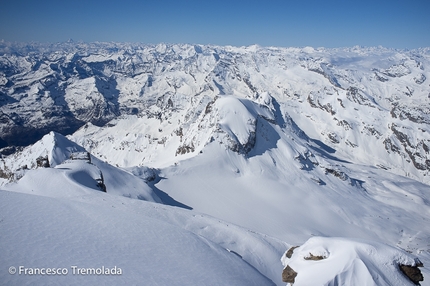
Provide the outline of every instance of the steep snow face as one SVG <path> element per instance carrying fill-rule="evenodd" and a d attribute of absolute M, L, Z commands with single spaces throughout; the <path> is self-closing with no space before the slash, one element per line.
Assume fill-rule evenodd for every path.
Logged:
<path fill-rule="evenodd" d="M 28 169 L 34 169 L 38 167 L 38 160 L 43 159 L 47 161 L 50 167 L 54 167 L 69 159 L 71 154 L 75 152 L 86 152 L 84 148 L 69 140 L 59 133 L 54 132 L 50 132 L 32 146 L 29 146 L 5 158 L 0 159 L 1 164 L 0 169 L 1 176 L 0 177 L 0 185 L 11 180 L 15 180 L 21 178 Z"/>
<path fill-rule="evenodd" d="M 52 130 L 70 133 L 89 122 L 101 126 L 115 118 L 130 120 L 130 115 L 138 117 L 141 125 L 146 125 L 145 133 L 126 132 L 127 136 L 106 149 L 103 134 L 91 131 L 92 137 L 81 130 L 78 141 L 86 141 L 85 148 L 90 148 L 103 157 L 114 149 L 130 150 L 137 156 L 124 161 L 124 156 L 114 155 L 109 162 L 123 166 L 129 166 L 159 162 L 158 152 L 189 157 L 204 144 L 212 132 L 198 127 L 208 105 L 221 95 L 230 95 L 240 99 L 246 98 L 264 105 L 264 99 L 269 93 L 310 138 L 319 140 L 337 151 L 338 157 L 356 163 L 374 166 L 427 183 L 430 177 L 429 96 L 429 49 L 402 51 L 382 48 L 362 48 L 358 47 L 338 49 L 234 47 L 179 45 L 159 45 L 153 46 L 107 43 L 42 45 L 22 46 L 3 43 L 1 47 L 3 53 L 0 59 L 1 125 L 1 146 L 30 143 Z M 249 139 L 228 137 L 240 145 Z M 195 128 L 205 134 L 193 141 Z M 183 137 L 187 132 L 192 138 Z M 168 166 L 172 160 L 163 163 Z"/>
<path fill-rule="evenodd" d="M 139 166 L 147 166 L 156 167 L 169 166 L 180 160 L 186 159 L 196 155 L 209 143 L 215 141 L 238 153 L 246 154 L 254 147 L 257 133 L 258 120 L 269 121 L 275 121 L 274 112 L 271 108 L 271 97 L 267 93 L 260 101 L 264 104 L 247 99 L 242 99 L 231 96 L 216 96 L 213 101 L 208 101 L 205 107 L 187 127 L 172 124 L 177 118 L 175 113 L 166 121 L 158 120 L 154 118 L 144 118 L 134 115 L 123 116 L 102 127 L 98 127 L 88 123 L 68 138 L 86 147 L 89 151 L 111 163 L 126 167 Z"/>
<path fill-rule="evenodd" d="M 37 157 L 43 157 L 47 156 L 50 166 L 54 167 L 62 163 L 66 160 L 69 159 L 71 154 L 77 152 L 85 152 L 85 149 L 79 145 L 69 140 L 62 135 L 58 133 L 54 132 L 50 132 L 49 134 L 45 135 L 42 139 L 31 146 L 18 153 L 16 153 L 12 156 L 7 159 L 8 162 L 12 164 L 13 162 L 12 169 L 13 167 L 17 168 L 25 164 L 29 168 L 33 168 L 35 167 L 34 163 Z M 31 162 L 31 165 L 27 164 L 27 162 Z M 24 160 L 26 161 L 20 161 L 19 159 Z"/>
<path fill-rule="evenodd" d="M 267 105 L 261 105 L 253 101 L 246 99 L 241 99 L 231 96 L 223 96 L 214 98 L 214 101 L 208 103 L 204 111 L 195 123 L 190 126 L 188 130 L 182 132 L 180 143 L 177 154 L 185 154 L 190 152 L 201 151 L 204 146 L 211 142 L 215 141 L 226 146 L 233 151 L 242 154 L 246 154 L 250 152 L 255 144 L 257 129 L 257 121 L 262 119 L 267 120 L 274 120 L 273 111 L 269 109 Z"/>
<path fill-rule="evenodd" d="M 284 266 L 290 268 L 298 274 L 294 279 L 294 285 L 374 285 L 382 286 L 407 285 L 416 285 L 403 274 L 400 269 L 400 265 L 417 266 L 422 266 L 421 262 L 408 253 L 384 244 L 367 241 L 338 238 L 312 237 L 301 246 L 294 249 L 292 254 L 288 253 L 289 259 L 287 256 L 287 252 L 283 255 L 282 260 Z"/>
<path fill-rule="evenodd" d="M 257 120 L 259 117 L 264 118 L 267 120 L 274 120 L 273 113 L 265 106 L 259 106 L 255 103 L 249 100 L 239 100 L 233 97 L 225 97 L 216 101 L 215 107 L 217 111 L 218 118 L 217 122 L 219 131 L 226 133 L 230 142 L 229 146 L 231 150 L 241 153 L 247 153 L 254 147 L 257 128 Z"/>

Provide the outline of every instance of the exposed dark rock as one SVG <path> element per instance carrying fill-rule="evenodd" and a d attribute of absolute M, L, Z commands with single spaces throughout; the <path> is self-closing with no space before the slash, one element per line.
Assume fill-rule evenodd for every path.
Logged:
<path fill-rule="evenodd" d="M 354 143 L 349 141 L 350 140 L 345 140 L 345 143 L 353 148 L 359 147 L 358 146 L 358 145 Z"/>
<path fill-rule="evenodd" d="M 100 170 L 100 178 L 96 179 L 97 183 L 98 188 L 99 187 L 101 191 L 106 192 L 107 192 L 107 189 L 105 184 L 104 183 L 104 178 L 102 173 Z"/>
<path fill-rule="evenodd" d="M 244 144 L 241 143 L 235 138 L 228 137 L 229 144 L 228 146 L 231 150 L 240 154 L 248 154 L 252 149 L 255 145 L 256 141 L 256 133 L 254 132 L 250 132 L 248 138 Z"/>
<path fill-rule="evenodd" d="M 424 147 L 425 143 L 422 141 L 418 142 L 416 146 L 410 142 L 410 139 L 407 134 L 404 133 L 399 130 L 400 128 L 394 124 L 390 127 L 399 142 L 401 143 L 406 153 L 412 161 L 413 164 L 416 169 L 421 170 L 430 170 L 430 159 L 426 158 L 424 152 L 421 154 L 417 152 L 416 153 L 417 148 L 421 145 L 424 150 L 428 146 Z"/>
<path fill-rule="evenodd" d="M 422 274 L 420 269 L 417 267 L 421 267 L 423 266 L 422 263 L 420 264 L 415 265 L 417 266 L 404 265 L 400 264 L 399 267 L 402 273 L 410 279 L 414 284 L 419 285 L 420 285 L 419 281 L 420 282 L 424 280 L 424 278 Z"/>
<path fill-rule="evenodd" d="M 336 112 L 333 107 L 330 103 L 325 104 L 321 104 L 319 100 L 317 98 L 313 98 L 317 96 L 316 95 L 312 93 L 310 93 L 307 98 L 308 103 L 309 103 L 312 108 L 317 108 L 325 111 L 332 115 L 335 115 L 336 113 Z"/>
<path fill-rule="evenodd" d="M 42 157 L 43 156 L 38 156 L 40 157 L 36 158 L 36 164 L 38 169 L 40 167 L 45 168 L 49 168 L 50 166 L 50 165 L 49 161 L 48 156 Z"/>
<path fill-rule="evenodd" d="M 398 118 L 402 120 L 409 120 L 415 123 L 419 123 L 430 124 L 430 108 L 426 106 L 420 106 L 408 107 L 398 104 L 393 104 L 393 107 L 390 113 L 393 118 Z"/>
<path fill-rule="evenodd" d="M 344 120 L 338 120 L 337 118 L 333 118 L 338 122 L 337 125 L 340 126 L 341 126 L 347 131 L 352 129 L 352 127 L 349 123 L 348 121 Z"/>
<path fill-rule="evenodd" d="M 335 115 L 336 113 L 331 104 L 329 103 L 326 104 L 321 106 L 322 108 L 323 109 L 332 115 Z"/>
<path fill-rule="evenodd" d="M 347 99 L 351 101 L 352 102 L 358 103 L 358 104 L 367 106 L 375 108 L 376 106 L 376 104 L 373 98 L 371 100 L 366 94 L 365 96 L 364 92 L 356 87 L 355 87 L 352 86 L 347 89 Z"/>
<path fill-rule="evenodd" d="M 291 258 L 295 249 L 299 247 L 300 246 L 294 246 L 292 247 L 286 252 L 286 256 L 287 258 Z"/>
<path fill-rule="evenodd" d="M 190 146 L 188 145 L 183 145 L 179 147 L 178 148 L 175 155 L 180 155 L 192 152 L 196 151 L 195 150 L 195 148 L 193 143 L 192 142 Z"/>
<path fill-rule="evenodd" d="M 70 157 L 71 160 L 81 160 L 86 161 L 90 163 L 91 163 L 91 156 L 89 152 L 75 152 L 71 154 Z"/>
<path fill-rule="evenodd" d="M 377 138 L 381 138 L 379 137 L 382 136 L 382 133 L 377 130 L 372 126 L 366 126 L 368 125 L 364 126 L 363 131 L 367 134 L 373 136 Z"/>
<path fill-rule="evenodd" d="M 379 81 L 384 82 L 388 81 L 388 79 L 384 77 L 379 75 L 375 72 L 375 78 Z"/>
<path fill-rule="evenodd" d="M 315 103 L 315 99 L 314 99 L 309 95 L 308 94 L 307 100 L 311 107 L 314 108 L 320 108 L 320 105 L 318 101 L 316 102 Z"/>
<path fill-rule="evenodd" d="M 7 171 L 9 170 L 4 170 L 0 169 L 0 178 L 2 178 L 10 180 L 14 176 L 13 172 Z"/>
<path fill-rule="evenodd" d="M 213 104 L 214 104 L 214 101 L 212 101 L 208 103 L 205 109 L 205 114 L 211 113 Z"/>
<path fill-rule="evenodd" d="M 393 65 L 389 68 L 383 71 L 380 72 L 383 73 L 383 74 L 393 78 L 397 77 L 401 77 L 411 73 L 411 72 L 403 63 L 401 64 L 397 64 Z"/>
<path fill-rule="evenodd" d="M 391 139 L 387 138 L 383 141 L 384 146 L 388 153 L 390 153 L 390 151 L 396 153 L 400 154 L 400 149 L 393 143 Z"/>
<path fill-rule="evenodd" d="M 327 135 L 331 142 L 335 144 L 339 144 L 341 142 L 338 139 L 336 134 L 334 133 L 328 133 L 328 135 Z"/>
<path fill-rule="evenodd" d="M 413 95 L 414 90 L 411 88 L 407 86 L 406 87 L 407 91 L 405 92 L 404 92 L 407 96 L 412 97 Z"/>
<path fill-rule="evenodd" d="M 303 258 L 306 260 L 318 261 L 321 260 L 326 259 L 326 257 L 322 256 L 315 256 L 311 253 L 308 254 L 310 255 Z"/>
<path fill-rule="evenodd" d="M 341 171 L 333 169 L 327 168 L 325 168 L 325 171 L 326 173 L 334 175 L 336 177 L 337 177 L 342 180 L 345 181 L 348 179 L 348 175 Z"/>
<path fill-rule="evenodd" d="M 343 103 L 342 99 L 338 98 L 337 99 L 337 100 L 341 106 L 341 107 L 345 108 L 344 104 Z"/>
<path fill-rule="evenodd" d="M 243 80 L 250 90 L 255 94 L 257 94 L 257 89 L 252 85 L 251 81 L 247 78 L 243 78 Z"/>
<path fill-rule="evenodd" d="M 282 273 L 282 281 L 288 283 L 294 283 L 295 281 L 296 275 L 297 277 L 297 272 L 295 272 L 288 264 L 284 269 Z"/>

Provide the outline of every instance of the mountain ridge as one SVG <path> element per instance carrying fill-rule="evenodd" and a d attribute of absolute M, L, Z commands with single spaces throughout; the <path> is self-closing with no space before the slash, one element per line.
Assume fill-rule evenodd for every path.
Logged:
<path fill-rule="evenodd" d="M 134 115 L 148 120 L 170 121 L 176 133 L 188 131 L 203 111 L 208 109 L 217 96 L 225 94 L 258 102 L 259 96 L 266 93 L 276 100 L 302 130 L 310 136 L 337 150 L 344 158 L 366 164 L 370 163 L 428 183 L 430 166 L 428 124 L 429 96 L 428 77 L 429 49 L 419 49 L 410 51 L 381 48 L 364 48 L 358 47 L 333 49 L 256 47 L 245 47 L 160 44 L 152 45 L 109 43 L 65 43 L 49 45 L 38 44 L 23 46 L 2 42 L 0 62 L 0 90 L 2 97 L 0 105 L 1 135 L 2 145 L 28 145 L 52 130 L 68 135 L 89 122 L 101 127 L 119 116 Z M 171 136 L 161 130 L 161 142 Z M 183 146 L 182 151 L 190 150 L 191 146 Z M 359 149 L 360 156 L 351 157 Z M 13 151 L 3 150 L 4 155 Z M 28 136 L 20 136 L 24 131 Z M 162 130 L 165 124 L 159 124 Z"/>
<path fill-rule="evenodd" d="M 203 272 L 221 285 L 235 281 L 249 285 L 250 280 L 233 273 L 247 273 L 265 285 L 281 285 L 282 265 L 297 272 L 296 283 L 308 285 L 312 281 L 328 284 L 344 283 L 366 285 L 404 285 L 409 283 L 398 267 L 420 267 L 428 286 L 429 243 L 429 176 L 430 160 L 429 79 L 430 49 L 410 51 L 359 47 L 334 49 L 212 46 L 192 45 L 140 45 L 113 43 L 67 43 L 52 45 L 20 46 L 2 42 L 0 60 L 0 133 L 3 146 L 0 167 L 3 227 L 7 236 L 0 244 L 7 256 L 0 270 L 0 275 L 12 283 L 14 277 L 6 273 L 7 263 L 51 261 L 73 263 L 68 256 L 89 263 L 99 263 L 112 245 L 121 246 L 112 252 L 115 259 L 131 258 L 129 263 L 118 264 L 132 270 L 121 278 L 131 283 L 176 281 L 176 275 L 184 284 L 192 277 L 204 282 Z M 166 262 L 157 259 L 185 258 L 180 268 L 166 274 Z M 76 241 L 83 241 L 92 250 L 72 252 L 59 246 L 67 244 L 77 248 Z M 37 235 L 40 247 L 27 246 L 29 229 Z M 215 268 L 195 267 L 206 257 L 212 257 Z M 225 263 L 237 270 L 224 277 Z M 33 255 L 30 260 L 22 258 L 26 253 L 12 250 L 26 249 Z M 20 276 L 22 283 L 35 282 L 34 277 Z M 317 269 L 309 258 L 322 257 Z M 283 253 L 290 247 L 300 245 L 293 254 Z M 41 282 L 54 283 L 49 277 L 37 277 Z M 66 281 L 80 283 L 79 277 L 68 277 Z M 139 269 L 143 257 L 146 273 Z M 28 140 L 20 147 L 13 146 L 19 141 Z M 157 248 L 141 246 L 141 240 Z M 193 248 L 204 256 L 193 256 Z M 85 228 L 78 220 L 85 216 Z M 16 216 L 22 223 L 13 225 Z M 121 247 L 125 240 L 131 247 Z M 107 229 L 108 221 L 116 225 Z M 45 251 L 52 246 L 58 251 Z"/>
<path fill-rule="evenodd" d="M 222 143 L 228 133 L 221 133 L 195 154 L 167 167 L 157 168 L 156 180 L 150 170 L 143 167 L 118 168 L 91 156 L 91 163 L 74 154 L 83 152 L 83 148 L 59 134 L 52 132 L 36 143 L 11 156 L 6 157 L 3 162 L 10 167 L 26 164 L 21 177 L 2 185 L 0 195 L 4 198 L 2 211 L 8 226 L 15 211 L 29 223 L 41 219 L 39 223 L 54 231 L 57 240 L 43 239 L 42 248 L 65 243 L 77 247 L 70 234 L 64 234 L 64 222 L 46 218 L 54 211 L 63 215 L 73 214 L 67 221 L 69 228 L 86 239 L 100 236 L 82 229 L 98 229 L 106 224 L 106 219 L 120 225 L 119 230 L 141 240 L 143 235 L 148 243 L 172 243 L 169 237 L 178 228 L 187 235 L 181 239 L 181 243 L 191 243 L 208 257 L 225 250 L 241 259 L 235 262 L 234 268 L 244 272 L 249 262 L 257 270 L 254 274 L 272 280 L 258 283 L 280 285 L 280 258 L 287 245 L 300 245 L 307 240 L 303 247 L 315 255 L 322 253 L 327 260 L 320 263 L 318 270 L 305 264 L 301 253 L 289 260 L 282 256 L 282 264 L 298 271 L 297 283 L 307 285 L 311 281 L 336 281 L 340 279 L 352 284 L 365 282 L 371 285 L 408 285 L 408 281 L 398 269 L 399 265 L 416 266 L 429 263 L 428 248 L 429 231 L 425 227 L 428 223 L 428 186 L 374 167 L 356 165 L 328 155 L 332 150 L 321 142 L 312 141 L 288 120 L 285 124 L 290 128 L 282 129 L 275 120 L 262 119 L 263 124 L 256 123 L 255 144 L 249 153 L 239 152 L 228 140 Z M 151 258 L 168 255 L 161 248 L 156 251 L 140 246 L 138 252 L 145 256 L 149 271 L 144 279 L 152 279 L 159 282 L 172 279 L 171 274 L 159 275 L 163 267 L 150 262 Z M 21 239 L 27 235 L 28 228 L 16 228 L 1 244 L 0 248 L 20 249 L 30 242 Z M 136 281 L 142 273 L 132 261 L 120 266 L 133 271 L 123 277 L 128 281 Z M 37 261 L 46 257 L 51 261 L 70 261 L 56 258 L 58 251 L 49 252 L 30 251 Z M 220 104 L 221 111 L 233 112 L 243 108 L 236 98 L 225 97 L 229 102 L 227 111 L 224 104 Z M 170 255 L 182 255 L 192 265 L 197 261 L 193 252 L 185 254 L 178 249 L 168 247 Z M 53 166 L 35 166 L 30 164 L 46 153 Z M 123 234 L 109 229 L 109 242 L 117 245 Z M 223 255 L 214 261 L 218 267 L 210 270 L 211 275 L 225 271 L 218 263 L 227 257 Z M 193 237 L 215 244 L 210 250 L 197 244 Z M 219 118 L 227 126 L 234 126 L 236 118 L 227 116 Z M 79 253 L 72 256 L 93 263 L 101 261 Z M 238 134 L 249 130 L 247 125 L 226 129 Z M 17 261 L 22 253 L 8 251 L 8 261 Z M 105 193 L 97 187 L 101 172 L 106 186 Z M 159 229 L 161 223 L 164 236 L 153 236 L 152 228 Z M 84 228 L 76 217 L 91 216 Z M 116 258 L 131 254 L 130 249 L 125 252 L 113 252 Z M 183 271 L 196 276 L 195 267 L 185 267 Z M 100 244 L 89 252 L 99 257 Z M 101 239 L 101 249 L 113 247 Z M 19 277 L 20 281 L 35 281 L 33 277 Z M 41 281 L 53 283 L 48 277 L 36 277 Z M 279 139 L 272 145 L 273 134 L 279 134 Z M 137 231 L 132 226 L 137 224 L 145 227 Z M 38 227 L 37 235 L 43 235 L 43 228 Z M 61 253 L 67 254 L 69 248 L 63 247 Z M 423 268 L 423 275 L 428 278 L 428 270 Z M 76 277 L 69 277 L 69 281 L 78 281 Z M 74 211 L 59 211 L 63 207 Z M 37 210 L 41 205 L 45 206 L 43 211 Z M 224 281 L 221 274 L 216 281 Z M 354 258 L 356 250 L 360 259 Z M 5 276 L 9 282 L 14 277 Z M 272 135 L 266 137 L 268 129 Z"/>

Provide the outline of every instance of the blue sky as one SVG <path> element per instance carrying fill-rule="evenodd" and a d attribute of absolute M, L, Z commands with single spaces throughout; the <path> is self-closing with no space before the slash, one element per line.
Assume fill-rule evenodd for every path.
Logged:
<path fill-rule="evenodd" d="M 0 40 L 25 42 L 31 41 L 46 42 L 61 42 L 69 39 L 88 42 L 103 41 L 154 43 L 184 43 L 244 46 L 249 45 L 298 47 L 309 46 L 317 47 L 378 46 L 405 48 L 430 47 L 430 0 L 365 0 L 361 1 L 339 0 L 267 0 L 263 1 L 221 0 L 214 1 L 196 0 L 185 1 L 175 0 L 123 0 L 119 1 L 111 0 L 98 1 L 94 0 L 0 0 Z"/>

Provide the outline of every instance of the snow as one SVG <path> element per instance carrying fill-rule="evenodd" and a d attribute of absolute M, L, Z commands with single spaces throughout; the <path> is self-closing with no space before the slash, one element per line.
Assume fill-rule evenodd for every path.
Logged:
<path fill-rule="evenodd" d="M 3 285 L 17 285 L 38 284 L 49 285 L 68 284 L 91 285 L 101 283 L 105 285 L 132 284 L 157 285 L 186 285 L 191 282 L 196 285 L 273 285 L 273 283 L 236 255 L 202 237 L 175 225 L 136 211 L 147 208 L 156 209 L 155 205 L 132 203 L 131 210 L 127 207 L 131 200 L 108 197 L 104 199 L 99 196 L 88 196 L 79 201 L 0 191 L 2 222 L 0 227 L 3 233 L 0 245 L 2 254 L 0 274 Z M 11 275 L 6 271 L 10 266 L 30 268 L 67 268 L 68 275 L 31 275 L 19 274 Z M 73 274 L 73 266 L 80 268 L 118 267 L 122 270 L 122 275 L 83 275 Z"/>
<path fill-rule="evenodd" d="M 333 237 L 312 237 L 301 246 L 295 249 L 290 259 L 284 254 L 282 258 L 282 262 L 284 266 L 290 266 L 297 274 L 294 285 L 373 285 L 384 285 L 388 286 L 397 285 L 415 285 L 406 276 L 399 271 L 399 264 L 413 266 L 417 266 L 417 260 L 409 254 L 405 252 L 382 243 Z M 315 261 L 311 260 L 306 260 L 311 256 L 321 256 L 322 260 Z"/>
<path fill-rule="evenodd" d="M 354 186 L 335 177 L 324 177 L 318 166 L 312 173 L 290 167 L 292 159 L 275 157 L 292 151 L 280 146 L 276 149 L 265 154 L 246 159 L 235 153 L 213 144 L 208 146 L 199 156 L 188 161 L 182 162 L 176 166 L 164 169 L 161 174 L 163 178 L 156 186 L 178 201 L 196 210 L 281 239 L 290 243 L 300 243 L 312 235 L 340 236 L 359 237 L 369 239 L 391 240 L 392 245 L 402 241 L 402 247 L 423 251 L 427 249 L 429 233 L 421 223 L 428 222 L 429 213 L 428 202 L 410 199 L 405 202 L 405 195 L 412 197 L 426 196 L 427 186 L 418 184 L 403 177 L 402 188 L 407 194 L 399 195 L 390 191 L 391 186 L 380 183 L 381 174 L 371 174 L 377 170 L 359 171 L 357 167 L 353 173 L 357 181 L 365 180 L 364 189 Z M 411 234 L 418 234 L 423 239 L 414 243 L 403 241 L 402 229 Z M 325 185 L 318 185 L 312 179 L 311 173 L 325 181 Z M 275 170 L 275 160 L 277 168 L 286 168 L 281 171 Z M 393 176 L 386 181 L 395 180 Z"/>
<path fill-rule="evenodd" d="M 301 49 L 294 48 L 230 47 L 200 47 L 201 52 L 196 54 L 193 45 L 165 45 L 139 48 L 127 58 L 136 70 L 140 63 L 142 68 L 158 57 L 166 62 L 154 66 L 154 71 L 146 72 L 137 71 L 130 77 L 127 66 L 120 66 L 127 72 L 115 74 L 112 70 L 105 71 L 110 76 L 115 75 L 119 94 L 118 102 L 126 108 L 136 108 L 140 121 L 152 126 L 146 133 L 159 140 L 158 130 L 162 129 L 163 148 L 155 148 L 151 142 L 135 143 L 147 147 L 147 155 L 137 154 L 131 149 L 131 153 L 106 147 L 102 144 L 92 146 L 82 141 L 90 136 L 82 130 L 74 135 L 74 140 L 102 154 L 110 153 L 109 162 L 128 167 L 142 163 L 153 167 L 168 166 L 173 161 L 163 161 L 159 153 L 170 152 L 174 154 L 181 143 L 171 132 L 180 127 L 191 137 L 198 136 L 193 129 L 201 123 L 202 116 L 191 116 L 204 109 L 207 96 L 214 100 L 220 94 L 232 95 L 236 98 L 249 98 L 261 104 L 269 97 L 274 97 L 307 135 L 336 148 L 339 157 L 361 164 L 388 167 L 391 172 L 427 183 L 427 171 L 416 170 L 406 152 L 397 153 L 388 151 L 384 142 L 388 138 L 401 150 L 405 148 L 392 134 L 391 124 L 409 128 L 408 134 L 419 134 L 411 148 L 429 140 L 426 126 L 407 122 L 402 118 L 393 118 L 389 113 L 396 103 L 414 106 L 426 105 L 429 87 L 416 83 L 414 79 L 428 73 L 422 68 L 427 59 L 426 54 L 418 51 L 407 52 L 380 48 L 365 48 L 359 47 L 329 50 L 322 48 L 315 49 L 308 47 Z M 116 130 L 103 128 L 99 136 L 96 131 L 91 134 L 93 142 L 102 141 L 105 132 L 119 132 Z M 350 87 L 356 88 L 363 102 L 348 95 Z M 206 142 L 201 138 L 193 144 L 199 152 Z M 115 57 L 112 52 L 98 59 L 99 63 Z M 333 115 L 318 106 L 331 105 Z M 243 143 L 250 130 L 239 136 L 238 141 Z M 81 87 L 73 87 L 69 90 L 82 95 Z M 404 75 L 388 71 L 407 70 L 411 73 Z M 315 107 L 310 107 L 307 97 L 314 97 Z M 376 75 L 387 77 L 387 83 L 375 79 Z M 335 147 L 331 142 L 330 136 L 339 141 Z M 85 90 L 93 90 L 94 86 L 88 83 Z M 413 90 L 412 95 L 407 97 L 408 89 Z M 157 120 L 155 115 L 160 113 L 164 115 Z M 170 98 L 174 106 L 167 106 Z M 368 130 L 374 128 L 378 133 Z"/>
<path fill-rule="evenodd" d="M 405 51 L 358 47 L 337 49 L 311 48 L 222 47 L 160 44 L 156 46 L 125 45 L 106 43 L 61 49 L 55 56 L 60 72 L 53 70 L 47 56 L 39 66 L 10 57 L 19 72 L 2 80 L 1 92 L 9 97 L 1 107 L 4 131 L 18 127 L 12 123 L 20 120 L 21 124 L 44 124 L 51 119 L 43 110 L 63 104 L 74 117 L 88 122 L 68 138 L 52 131 L 34 144 L 1 159 L 0 200 L 0 251 L 5 254 L 0 261 L 0 280 L 7 284 L 49 284 L 250 285 L 286 285 L 281 280 L 282 268 L 287 264 L 299 273 L 294 285 L 404 285 L 408 283 L 396 267 L 398 263 L 414 264 L 416 257 L 423 262 L 424 286 L 430 282 L 430 228 L 429 160 L 428 77 L 428 50 Z M 118 276 L 61 276 L 9 275 L 5 269 L 21 265 L 32 267 L 103 267 L 120 267 L 124 272 Z M 91 159 L 71 160 L 70 156 L 77 152 L 91 152 Z M 36 161 L 39 156 L 49 158 L 50 168 L 36 167 Z M 292 246 L 299 246 L 290 260 L 282 254 Z M 327 257 L 320 261 L 303 260 L 310 253 Z M 49 81 L 54 71 L 59 85 Z M 99 183 L 103 178 L 106 194 Z"/>
<path fill-rule="evenodd" d="M 272 285 L 273 281 L 279 285 L 279 273 L 282 269 L 280 264 L 276 262 L 287 244 L 283 242 L 201 214 L 163 205 L 158 197 L 143 179 L 92 157 L 92 162 L 68 159 L 52 168 L 40 168 L 27 171 L 19 181 L 4 185 L 0 193 L 2 197 L 1 217 L 9 218 L 2 226 L 7 234 L 2 239 L 0 248 L 4 254 L 0 275 L 7 284 L 20 284 L 33 283 L 52 284 L 65 283 L 91 285 L 95 281 L 112 285 L 120 283 L 137 283 L 161 285 L 171 284 L 184 285 L 192 281 L 199 284 L 227 285 Z M 68 277 L 19 275 L 17 279 L 5 272 L 8 267 L 17 265 L 27 267 L 59 267 L 69 269 Z M 118 267 L 124 271 L 121 277 L 103 276 L 93 277 L 72 275 L 72 265 L 85 268 Z M 45 137 L 44 141 L 63 145 L 49 146 L 57 151 L 62 147 L 68 146 L 67 139 L 58 134 L 52 133 Z M 107 193 L 102 192 L 96 184 L 102 171 Z M 135 174 L 145 176 L 145 172 L 133 169 Z M 19 208 L 19 215 L 11 215 Z"/>
<path fill-rule="evenodd" d="M 346 285 L 407 285 L 405 278 L 398 272 L 397 263 L 415 265 L 415 256 L 426 264 L 430 258 L 422 248 L 428 240 L 425 227 L 429 209 L 419 197 L 426 197 L 419 185 L 406 178 L 402 179 L 402 188 L 394 188 L 393 177 L 381 182 L 377 194 L 383 194 L 390 207 L 375 203 L 363 196 L 352 192 L 332 194 L 327 190 L 286 189 L 282 191 L 275 181 L 281 179 L 278 174 L 266 174 L 272 181 L 250 169 L 249 162 L 236 153 L 224 148 L 225 156 L 207 166 L 201 164 L 205 157 L 213 158 L 211 152 L 220 152 L 220 145 L 210 144 L 197 158 L 179 163 L 172 171 L 188 182 L 188 189 L 172 172 L 156 186 L 161 187 L 170 181 L 176 182 L 172 188 L 184 193 L 193 192 L 191 198 L 173 196 L 193 206 L 193 211 L 154 202 L 132 199 L 121 194 L 132 185 L 121 187 L 122 183 L 108 186 L 106 194 L 99 190 L 94 179 L 102 169 L 105 179 L 118 177 L 124 171 L 93 159 L 94 165 L 82 160 L 67 160 L 53 168 L 42 168 L 27 171 L 24 177 L 15 183 L 5 185 L 0 193 L 0 212 L 3 237 L 0 243 L 2 254 L 0 276 L 6 284 L 70 284 L 91 285 L 98 282 L 109 285 L 137 283 L 156 285 L 212 284 L 219 285 L 286 285 L 281 280 L 282 265 L 289 264 L 298 274 L 295 285 L 329 285 L 342 282 Z M 6 271 L 10 266 L 32 268 L 60 267 L 68 269 L 68 275 L 10 275 Z M 121 268 L 122 275 L 72 275 L 74 266 L 81 268 Z M 400 238 L 391 230 L 402 226 L 402 240 L 414 235 L 400 245 L 412 250 L 412 245 L 421 241 L 412 255 L 382 243 Z M 290 260 L 286 260 L 283 253 L 293 245 L 301 245 Z M 316 256 L 321 255 L 328 259 L 316 262 L 302 261 L 309 252 Z M 235 163 L 236 169 L 225 169 L 224 160 Z M 129 172 L 147 177 L 146 171 L 133 169 Z M 413 195 L 411 201 L 404 201 L 404 194 Z M 397 219 L 394 225 L 382 215 Z M 424 222 L 417 221 L 418 214 L 422 212 Z M 308 238 L 315 235 L 329 235 L 332 237 L 318 237 Z M 383 187 L 398 190 L 392 194 Z M 352 239 L 357 236 L 372 240 Z M 428 271 L 424 268 L 424 278 L 428 277 Z M 215 216 L 200 213 L 200 209 Z M 200 182 L 199 187 L 189 180 Z M 339 234 L 350 238 L 336 238 Z M 404 204 L 391 205 L 402 200 Z M 310 187 L 297 177 L 300 183 Z M 199 168 L 190 168 L 195 163 Z"/>

